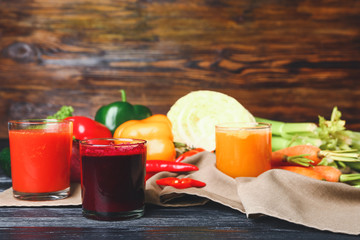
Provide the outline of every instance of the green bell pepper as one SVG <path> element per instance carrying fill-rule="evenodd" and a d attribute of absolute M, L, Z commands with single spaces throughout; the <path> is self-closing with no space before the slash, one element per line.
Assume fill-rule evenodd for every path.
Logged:
<path fill-rule="evenodd" d="M 126 101 L 126 95 L 124 90 L 120 90 L 122 97 L 122 101 L 113 102 L 98 109 L 95 116 L 95 121 L 99 122 L 105 125 L 113 134 L 117 127 L 121 124 L 127 121 L 132 120 L 141 120 L 151 116 L 152 114 L 151 110 L 145 106 L 141 105 L 132 105 Z"/>

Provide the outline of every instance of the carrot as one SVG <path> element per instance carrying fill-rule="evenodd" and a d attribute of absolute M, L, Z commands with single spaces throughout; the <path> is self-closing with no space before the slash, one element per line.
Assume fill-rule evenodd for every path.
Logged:
<path fill-rule="evenodd" d="M 309 165 L 310 167 L 313 162 L 314 161 L 304 157 L 308 155 L 306 154 L 291 156 L 289 156 L 277 151 L 273 152 L 272 153 L 271 160 L 271 164 L 272 168 L 275 168 L 281 166 L 294 166 L 299 165 L 308 167 Z"/>
<path fill-rule="evenodd" d="M 340 170 L 334 167 L 330 166 L 316 166 L 312 167 L 292 166 L 281 166 L 283 167 L 279 167 L 279 169 L 282 169 L 297 173 L 306 176 L 310 177 L 315 179 L 328 181 L 331 182 L 339 182 L 341 174 L 342 174 Z"/>
<path fill-rule="evenodd" d="M 292 172 L 300 174 L 304 176 L 310 177 L 311 178 L 320 180 L 324 180 L 324 177 L 319 173 L 315 171 L 311 168 L 310 167 L 292 166 L 282 166 L 278 168 L 280 169 L 287 170 Z"/>
<path fill-rule="evenodd" d="M 316 165 L 321 161 L 323 157 L 320 154 L 321 150 L 317 147 L 312 145 L 295 145 L 297 146 L 293 146 L 282 149 L 272 152 L 271 165 L 274 167 L 278 166 L 291 165 L 300 165 L 305 166 Z"/>
<path fill-rule="evenodd" d="M 272 167 L 291 165 L 314 166 L 318 165 L 320 162 L 329 160 L 333 161 L 350 162 L 360 162 L 360 155 L 357 153 L 358 149 L 338 150 L 333 151 L 327 150 L 322 150 L 316 146 L 310 145 L 297 145 L 278 150 L 273 152 L 271 162 Z"/>
<path fill-rule="evenodd" d="M 330 166 L 314 166 L 312 169 L 316 172 L 320 173 L 323 176 L 324 180 L 332 182 L 339 182 L 341 174 L 342 174 L 340 170 L 334 167 Z"/>

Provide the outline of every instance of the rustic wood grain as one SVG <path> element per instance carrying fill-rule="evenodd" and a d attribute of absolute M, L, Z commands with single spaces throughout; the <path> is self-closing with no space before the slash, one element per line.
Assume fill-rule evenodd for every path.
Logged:
<path fill-rule="evenodd" d="M 71 0 L 56 1 L 34 0 L 0 0 L 0 137 L 7 137 L 6 122 L 11 119 L 44 117 L 53 113 L 62 105 L 73 105 L 77 115 L 93 116 L 99 107 L 119 99 L 118 89 L 126 89 L 130 103 L 148 105 L 154 113 L 165 113 L 178 98 L 193 90 L 206 89 L 223 92 L 236 98 L 255 115 L 285 121 L 317 121 L 317 115 L 329 116 L 334 105 L 339 107 L 350 128 L 360 130 L 360 113 L 359 109 L 360 89 L 358 82 L 360 74 L 360 2 L 355 0 L 321 0 L 317 1 L 303 0 L 155 0 L 125 0 L 121 1 L 107 0 Z"/>

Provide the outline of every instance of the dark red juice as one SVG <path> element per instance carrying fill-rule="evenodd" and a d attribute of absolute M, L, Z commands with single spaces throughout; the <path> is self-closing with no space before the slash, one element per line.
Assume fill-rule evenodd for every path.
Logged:
<path fill-rule="evenodd" d="M 81 155 L 82 193 L 83 207 L 84 211 L 91 214 L 94 213 L 95 218 L 104 219 L 111 218 L 122 212 L 130 212 L 134 210 L 143 209 L 144 203 L 144 179 L 145 175 L 146 145 L 135 145 L 120 147 L 110 146 L 102 147 L 96 146 L 81 146 Z"/>

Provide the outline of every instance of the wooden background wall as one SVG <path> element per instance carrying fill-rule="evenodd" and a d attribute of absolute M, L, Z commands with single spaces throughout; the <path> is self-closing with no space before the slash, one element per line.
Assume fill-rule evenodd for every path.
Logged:
<path fill-rule="evenodd" d="M 119 99 L 118 89 L 124 88 L 131 103 L 148 105 L 154 113 L 167 113 L 171 105 L 180 97 L 193 90 L 206 89 L 226 93 L 237 99 L 256 116 L 289 121 L 316 121 L 319 114 L 328 117 L 334 105 L 339 107 L 350 128 L 360 130 L 360 89 L 359 85 L 360 71 L 360 1 L 350 0 L 152 0 L 0 0 L 0 138 L 7 138 L 7 121 L 12 119 L 45 117 L 64 105 L 73 105 L 77 115 L 93 116 L 99 107 Z"/>

